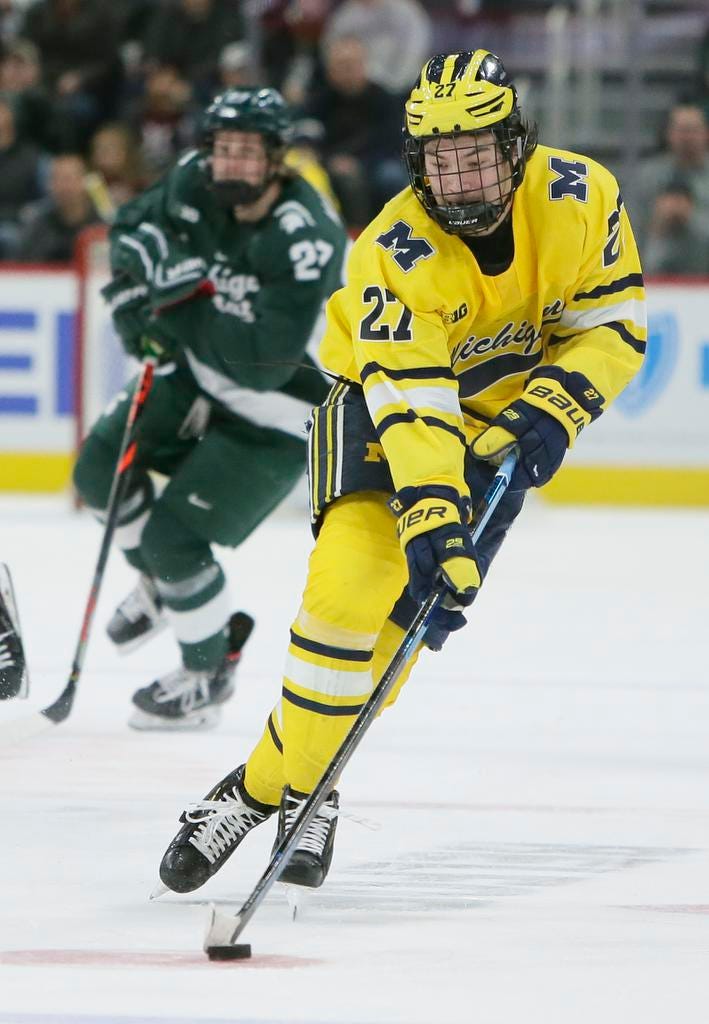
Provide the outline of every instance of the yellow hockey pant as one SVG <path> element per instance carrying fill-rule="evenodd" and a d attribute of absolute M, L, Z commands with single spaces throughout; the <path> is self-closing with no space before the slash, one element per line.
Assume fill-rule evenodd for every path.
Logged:
<path fill-rule="evenodd" d="M 268 719 L 262 737 L 247 761 L 245 784 L 248 792 L 259 802 L 278 805 L 284 784 L 305 795 L 313 790 L 392 657 L 403 636 L 403 630 L 387 618 L 408 580 L 407 566 L 396 535 L 394 518 L 382 493 L 365 492 L 339 498 L 327 508 L 317 542 L 309 560 L 308 575 L 301 607 L 292 627 L 283 681 L 282 697 Z M 415 661 L 413 657 L 387 699 L 386 707 L 394 702 Z"/>

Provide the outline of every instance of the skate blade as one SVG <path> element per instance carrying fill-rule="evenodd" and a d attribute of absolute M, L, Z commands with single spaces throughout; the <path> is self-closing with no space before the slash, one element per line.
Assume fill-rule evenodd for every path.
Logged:
<path fill-rule="evenodd" d="M 8 564 L 0 563 L 0 594 L 7 610 L 20 643 L 22 645 L 22 635 L 18 607 Z M 13 699 L 26 699 L 29 694 L 29 672 L 26 660 L 25 665 L 19 689 Z"/>
<path fill-rule="evenodd" d="M 304 915 L 308 905 L 312 893 L 306 887 L 289 883 L 279 883 L 286 897 L 289 908 L 291 918 L 293 921 L 300 920 Z"/>
<path fill-rule="evenodd" d="M 189 713 L 180 718 L 169 718 L 151 714 L 141 709 L 135 708 L 128 721 L 128 726 L 137 731 L 188 732 L 208 731 L 214 728 L 219 724 L 221 717 L 221 708 L 217 706 L 210 706 Z"/>
<path fill-rule="evenodd" d="M 151 892 L 149 896 L 149 900 L 151 901 L 159 899 L 162 896 L 171 891 L 168 886 L 164 885 L 160 880 Z"/>
<path fill-rule="evenodd" d="M 155 626 L 138 637 L 122 644 L 117 643 L 107 634 L 108 638 L 113 646 L 114 650 L 122 657 L 132 653 L 140 648 L 149 641 L 167 628 L 169 623 L 166 617 L 157 622 Z"/>

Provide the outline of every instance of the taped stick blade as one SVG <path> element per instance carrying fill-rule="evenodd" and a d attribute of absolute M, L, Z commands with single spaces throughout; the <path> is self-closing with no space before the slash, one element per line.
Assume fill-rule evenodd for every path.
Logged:
<path fill-rule="evenodd" d="M 203 945 L 205 952 L 211 947 L 230 945 L 239 934 L 241 930 L 241 919 L 239 915 L 225 914 L 217 910 L 215 904 L 210 904 L 207 928 Z"/>

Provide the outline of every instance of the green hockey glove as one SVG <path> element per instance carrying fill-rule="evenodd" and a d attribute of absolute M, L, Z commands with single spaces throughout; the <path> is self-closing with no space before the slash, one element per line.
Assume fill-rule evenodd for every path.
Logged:
<path fill-rule="evenodd" d="M 138 284 L 124 274 L 114 279 L 101 290 L 110 310 L 114 326 L 127 353 L 142 360 L 142 337 L 147 328 L 150 312 L 148 304 L 148 290 L 146 284 Z"/>

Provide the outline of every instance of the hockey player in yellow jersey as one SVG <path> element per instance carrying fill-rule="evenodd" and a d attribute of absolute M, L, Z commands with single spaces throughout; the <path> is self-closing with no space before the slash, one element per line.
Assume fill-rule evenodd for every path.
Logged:
<path fill-rule="evenodd" d="M 291 631 L 280 700 L 250 758 L 214 787 L 206 801 L 190 813 L 162 859 L 161 878 L 170 889 L 189 892 L 215 873 L 250 830 L 278 810 L 278 839 L 291 826 L 306 795 L 312 792 L 389 661 L 419 605 L 441 573 L 449 595 L 425 639 L 436 650 L 451 630 L 458 628 L 530 486 L 543 486 L 558 469 L 566 453 L 637 372 L 647 343 L 643 283 L 637 251 L 617 182 L 605 168 L 585 156 L 537 145 L 536 132 L 521 116 L 515 90 L 499 58 L 486 50 L 435 56 L 427 62 L 406 104 L 404 154 L 412 185 L 392 200 L 358 238 L 350 255 L 346 286 L 331 297 L 321 360 L 338 379 L 324 405 L 314 410 L 309 451 L 312 516 L 316 538 L 302 600 Z M 300 843 L 281 880 L 319 886 L 330 869 L 339 797 L 334 790 Z M 520 454 L 512 483 L 475 547 L 468 529 L 470 511 L 492 479 L 495 461 L 515 444 Z"/>

